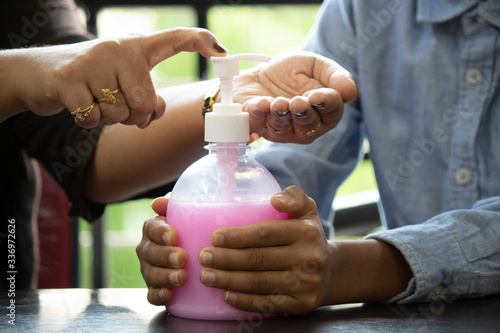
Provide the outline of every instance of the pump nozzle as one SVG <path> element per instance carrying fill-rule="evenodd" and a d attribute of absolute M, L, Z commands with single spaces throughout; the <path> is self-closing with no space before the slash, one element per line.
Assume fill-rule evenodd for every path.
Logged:
<path fill-rule="evenodd" d="M 220 84 L 221 104 L 232 104 L 232 90 L 233 86 L 232 83 L 233 77 L 239 75 L 239 60 L 251 60 L 263 62 L 268 62 L 271 58 L 270 56 L 253 53 L 240 53 L 242 54 L 229 55 L 225 57 L 212 57 L 209 59 L 213 61 L 213 67 L 214 75 L 220 77 Z"/>
<path fill-rule="evenodd" d="M 245 142 L 249 140 L 249 118 L 248 114 L 243 112 L 241 104 L 233 103 L 232 97 L 233 83 L 233 77 L 239 75 L 239 60 L 251 60 L 264 62 L 268 62 L 271 58 L 270 56 L 253 53 L 243 53 L 239 54 L 229 55 L 225 57 L 210 57 L 214 65 L 214 75 L 220 77 L 220 85 L 221 103 L 214 104 L 213 112 L 205 114 L 205 141 L 212 142 Z"/>

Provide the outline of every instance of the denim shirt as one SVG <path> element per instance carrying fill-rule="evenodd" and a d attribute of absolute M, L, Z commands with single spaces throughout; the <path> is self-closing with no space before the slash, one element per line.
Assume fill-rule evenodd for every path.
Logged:
<path fill-rule="evenodd" d="M 368 138 L 381 201 L 384 230 L 366 237 L 390 243 L 402 253 L 413 271 L 413 277 L 405 291 L 389 301 L 402 303 L 481 296 L 500 292 L 500 32 L 500 1 L 463 0 L 365 1 L 331 0 L 323 3 L 315 23 L 305 43 L 305 48 L 335 60 L 352 73 L 361 93 L 357 100 L 346 105 L 343 119 L 335 129 L 319 138 L 311 145 L 271 144 L 254 156 L 275 175 L 282 187 L 294 184 L 300 186 L 317 202 L 322 220 L 331 222 L 331 204 L 338 187 L 359 161 L 363 139 Z"/>

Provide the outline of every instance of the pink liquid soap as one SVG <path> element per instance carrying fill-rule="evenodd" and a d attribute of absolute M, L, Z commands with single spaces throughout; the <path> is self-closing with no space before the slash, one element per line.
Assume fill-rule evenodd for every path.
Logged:
<path fill-rule="evenodd" d="M 223 227 L 233 227 L 271 220 L 287 220 L 289 215 L 277 211 L 272 207 L 269 201 L 257 202 L 208 203 L 204 204 L 183 203 L 170 200 L 167 212 L 167 222 L 179 231 L 179 246 L 185 249 L 188 254 L 188 260 L 185 268 L 189 276 L 186 285 L 173 289 L 173 298 L 167 305 L 168 312 L 173 315 L 185 318 L 207 320 L 246 320 L 255 319 L 258 314 L 243 311 L 226 304 L 223 298 L 223 290 L 207 287 L 200 282 L 200 273 L 203 268 L 198 261 L 198 256 L 201 250 L 206 247 L 211 247 L 210 238 L 213 231 Z"/>

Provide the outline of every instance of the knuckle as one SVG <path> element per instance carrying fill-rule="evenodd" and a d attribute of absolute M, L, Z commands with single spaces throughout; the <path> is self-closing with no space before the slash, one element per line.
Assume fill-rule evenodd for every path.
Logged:
<path fill-rule="evenodd" d="M 255 249 L 252 249 L 251 252 L 249 260 L 250 266 L 252 271 L 261 270 L 262 270 L 264 265 L 265 258 L 263 254 L 259 251 Z"/>
<path fill-rule="evenodd" d="M 142 241 L 136 246 L 135 251 L 140 261 L 142 261 L 143 245 L 143 241 Z"/>
<path fill-rule="evenodd" d="M 95 50 L 96 54 L 114 54 L 112 55 L 120 54 L 121 47 L 121 43 L 117 40 L 116 39 L 108 38 L 109 39 L 104 39 L 100 41 L 94 45 L 93 50 Z"/>
<path fill-rule="evenodd" d="M 52 75 L 49 76 L 49 80 L 51 86 L 57 83 L 63 82 L 67 82 L 70 80 L 71 74 L 71 68 L 67 68 L 72 66 L 71 65 L 67 65 L 65 66 L 59 66 L 52 71 Z"/>
<path fill-rule="evenodd" d="M 317 231 L 315 227 L 308 221 L 306 220 L 302 220 L 302 222 L 299 227 L 298 230 L 302 236 L 303 239 L 313 239 L 317 237 Z"/>
<path fill-rule="evenodd" d="M 259 238 L 261 244 L 266 244 L 271 238 L 271 233 L 269 229 L 263 226 L 260 226 L 258 230 L 258 234 Z"/>
<path fill-rule="evenodd" d="M 141 265 L 141 272 L 145 281 L 147 285 L 150 285 L 151 283 L 151 266 L 149 265 Z"/>
<path fill-rule="evenodd" d="M 152 244 L 150 240 L 143 242 L 142 245 L 138 254 L 141 259 L 145 262 L 150 262 L 151 246 Z"/>
<path fill-rule="evenodd" d="M 202 28 L 198 28 L 196 32 L 198 36 L 199 39 L 204 40 L 211 39 L 213 35 L 212 34 L 211 32 L 207 30 Z"/>
<path fill-rule="evenodd" d="M 317 241 L 321 239 L 322 234 L 318 228 L 318 227 L 314 221 L 310 220 L 303 220 L 303 223 L 301 224 L 300 231 L 301 234 L 303 239 L 311 239 Z"/>

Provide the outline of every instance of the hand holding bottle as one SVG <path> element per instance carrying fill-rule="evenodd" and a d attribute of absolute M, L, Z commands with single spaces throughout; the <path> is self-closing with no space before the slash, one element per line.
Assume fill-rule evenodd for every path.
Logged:
<path fill-rule="evenodd" d="M 326 239 L 319 219 L 314 201 L 305 195 L 303 191 L 295 187 L 291 187 L 273 197 L 270 202 L 277 210 L 291 214 L 291 220 L 263 222 L 236 228 L 222 228 L 212 234 L 213 248 L 204 248 L 199 257 L 200 264 L 206 267 L 199 278 L 207 286 L 226 290 L 225 296 L 228 303 L 249 311 L 259 311 L 259 307 L 266 308 L 272 312 L 309 312 L 322 302 L 321 295 L 325 295 L 326 285 L 331 282 L 331 265 L 330 246 Z M 148 288 L 148 301 L 155 305 L 163 305 L 172 298 L 172 288 L 184 285 L 187 280 L 187 273 L 183 268 L 187 260 L 187 253 L 181 248 L 175 246 L 178 241 L 178 232 L 165 222 L 166 218 L 162 216 L 168 208 L 168 198 L 158 198 L 152 202 L 152 208 L 159 215 L 148 220 L 144 224 L 142 241 L 136 249 L 141 265 L 141 271 Z M 244 295 L 256 293 L 256 279 L 263 283 L 258 290 L 259 295 Z M 269 304 L 283 300 L 282 306 L 275 305 L 270 309 Z M 238 296 L 236 304 L 229 302 L 234 296 Z M 262 238 L 263 232 L 268 236 Z"/>
<path fill-rule="evenodd" d="M 166 212 L 168 204 L 168 198 L 161 197 L 154 200 L 151 205 L 153 209 L 158 215 L 145 221 L 142 232 L 143 236 L 141 241 L 136 248 L 136 252 L 138 256 L 140 263 L 141 272 L 148 288 L 148 293 L 147 297 L 149 302 L 154 305 L 163 305 L 172 298 L 172 292 L 171 288 L 184 285 L 187 281 L 188 276 L 186 272 L 183 268 L 187 261 L 187 254 L 185 250 L 176 246 L 179 240 L 178 232 L 166 222 Z"/>
<path fill-rule="evenodd" d="M 279 142 L 292 142 L 306 144 L 311 142 L 337 125 L 343 114 L 343 104 L 354 100 L 359 94 L 358 88 L 347 71 L 334 61 L 310 52 L 286 52 L 273 57 L 270 62 L 261 64 L 247 71 L 243 71 L 234 81 L 233 98 L 235 102 L 244 104 L 244 110 L 250 113 L 251 130 L 272 141 Z"/>

